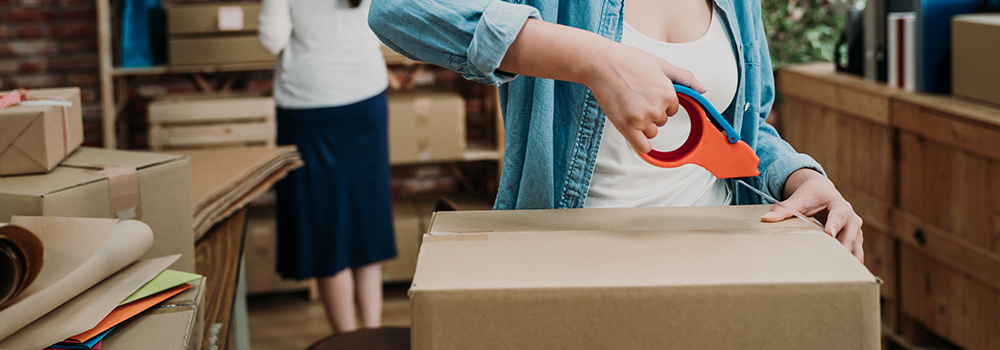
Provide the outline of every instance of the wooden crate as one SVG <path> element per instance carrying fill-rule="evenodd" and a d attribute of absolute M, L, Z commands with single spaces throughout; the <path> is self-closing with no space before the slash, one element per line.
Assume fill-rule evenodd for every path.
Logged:
<path fill-rule="evenodd" d="M 255 145 L 265 145 L 272 146 L 276 144 L 275 106 L 272 97 L 245 97 L 223 98 L 204 97 L 202 98 L 174 98 L 158 100 L 149 104 L 149 142 L 152 150 L 157 151 L 168 149 Z"/>
<path fill-rule="evenodd" d="M 968 349 L 1000 349 L 1000 222 L 1000 108 L 948 97 L 921 95 L 906 95 L 894 100 L 893 123 L 899 130 L 899 204 L 893 218 L 893 233 L 903 244 L 901 259 L 903 317 L 912 317 L 932 331 Z"/>

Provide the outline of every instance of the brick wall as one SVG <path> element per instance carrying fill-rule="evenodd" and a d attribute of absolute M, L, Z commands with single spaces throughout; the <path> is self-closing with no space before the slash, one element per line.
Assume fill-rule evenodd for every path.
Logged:
<path fill-rule="evenodd" d="M 0 91 L 18 88 L 40 88 L 70 86 L 80 86 L 86 138 L 87 145 L 101 146 L 98 64 L 96 24 L 96 9 L 94 0 L 0 0 Z"/>

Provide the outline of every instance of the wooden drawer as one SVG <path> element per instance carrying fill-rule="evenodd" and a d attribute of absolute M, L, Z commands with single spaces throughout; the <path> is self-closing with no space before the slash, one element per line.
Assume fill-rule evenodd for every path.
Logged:
<path fill-rule="evenodd" d="M 990 349 L 1000 349 L 1000 290 L 984 284 L 953 268 L 939 262 L 914 247 L 903 244 L 900 249 L 901 279 L 901 305 L 904 314 L 917 320 L 938 335 L 945 337 L 959 345 L 970 350 Z"/>
<path fill-rule="evenodd" d="M 901 100 L 894 102 L 894 119 L 899 128 L 899 208 L 924 223 L 986 252 L 1000 255 L 1000 125 L 1000 109 L 982 109 L 979 119 L 967 113 L 957 114 L 954 109 L 976 106 L 953 99 L 940 99 L 936 105 L 933 97 L 927 96 L 917 101 Z M 986 123 L 989 117 L 996 118 L 997 124 Z"/>

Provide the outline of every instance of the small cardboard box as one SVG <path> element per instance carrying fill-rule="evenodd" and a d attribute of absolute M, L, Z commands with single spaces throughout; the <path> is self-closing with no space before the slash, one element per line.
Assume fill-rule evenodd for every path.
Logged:
<path fill-rule="evenodd" d="M 429 235 L 424 237 L 410 294 L 412 311 L 412 345 L 415 350 L 448 349 L 880 349 L 879 288 L 876 278 L 835 240 L 809 224 L 796 219 L 770 224 L 758 221 L 770 206 L 716 207 L 542 210 L 435 213 Z"/>
<path fill-rule="evenodd" d="M 206 280 L 204 277 L 192 283 L 192 288 L 175 296 L 152 308 L 124 322 L 117 327 L 103 340 L 102 349 L 115 350 L 119 349 L 180 350 L 196 350 L 201 348 L 204 331 L 204 304 Z"/>
<path fill-rule="evenodd" d="M 232 3 L 178 4 L 165 7 L 167 22 L 169 59 L 170 65 L 254 64 L 255 63 L 273 63 L 276 57 L 264 48 L 257 37 L 258 18 L 261 6 L 259 2 Z"/>
<path fill-rule="evenodd" d="M 80 92 L 79 88 L 42 89 L 29 90 L 26 95 L 29 100 L 67 102 L 72 105 L 66 108 L 52 105 L 32 105 L 20 104 L 0 109 L 0 176 L 20 174 L 43 173 L 50 171 L 63 159 L 83 143 L 83 135 Z M 0 91 L 0 95 L 8 93 Z"/>
<path fill-rule="evenodd" d="M 209 34 L 236 32 L 256 32 L 258 25 L 258 19 L 261 7 L 261 2 L 231 2 L 227 3 L 198 3 L 172 4 L 165 7 L 168 35 Z"/>
<path fill-rule="evenodd" d="M 243 35 L 216 37 L 194 38 L 168 38 L 169 58 L 170 65 L 180 66 L 187 65 L 234 64 L 269 63 L 275 62 L 276 56 L 272 54 L 263 47 L 256 35 Z"/>
<path fill-rule="evenodd" d="M 437 161 L 450 161 L 462 159 L 466 150 L 465 127 L 465 100 L 457 93 L 437 92 L 391 92 L 388 97 L 390 163 L 399 164 Z"/>
<path fill-rule="evenodd" d="M 953 17 L 952 28 L 952 50 L 953 94 L 986 102 L 1000 105 L 1000 14 L 974 14 Z"/>
<path fill-rule="evenodd" d="M 50 173 L 44 174 L 0 178 L 0 222 L 9 222 L 12 215 L 112 218 L 133 215 L 129 208 L 118 210 L 112 206 L 134 206 L 134 217 L 150 226 L 154 235 L 154 244 L 143 258 L 151 258 L 180 253 L 182 257 L 170 268 L 187 272 L 195 272 L 191 177 L 190 159 L 184 156 L 81 147 Z M 135 170 L 134 182 L 130 183 L 128 174 L 120 175 L 113 171 L 132 166 Z"/>

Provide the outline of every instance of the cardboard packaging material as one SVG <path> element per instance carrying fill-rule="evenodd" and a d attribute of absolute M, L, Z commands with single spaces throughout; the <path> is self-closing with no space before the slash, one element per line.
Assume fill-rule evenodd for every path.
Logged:
<path fill-rule="evenodd" d="M 233 36 L 198 38 L 168 38 L 169 54 L 169 61 L 171 65 L 179 66 L 188 65 L 233 64 L 269 63 L 275 62 L 276 57 L 264 48 L 260 43 L 256 35 L 239 35 Z"/>
<path fill-rule="evenodd" d="M 258 25 L 258 20 L 261 7 L 261 2 L 230 2 L 226 3 L 198 3 L 172 4 L 165 7 L 167 18 L 167 35 L 190 34 L 213 34 L 233 32 L 256 32 Z"/>
<path fill-rule="evenodd" d="M 952 50 L 953 94 L 986 102 L 1000 105 L 1000 47 L 1000 14 L 975 14 L 955 16 L 952 21 Z"/>
<path fill-rule="evenodd" d="M 545 210 L 436 213 L 429 234 L 424 237 L 410 294 L 412 309 L 412 349 L 880 349 L 879 286 L 875 278 L 835 240 L 803 221 L 796 219 L 770 224 L 758 221 L 770 206 Z"/>
<path fill-rule="evenodd" d="M 0 176 L 20 174 L 43 173 L 50 171 L 62 160 L 83 143 L 83 135 L 80 92 L 79 88 L 42 89 L 27 90 L 26 97 L 33 104 L 23 103 L 0 109 Z M 36 103 L 69 103 L 69 107 L 36 104 Z M 1 95 L 9 93 L 4 91 Z"/>
<path fill-rule="evenodd" d="M 466 150 L 465 127 L 465 100 L 459 95 L 454 93 L 438 92 L 391 92 L 388 97 L 390 164 L 400 164 L 435 161 L 449 161 L 462 159 Z"/>
<path fill-rule="evenodd" d="M 110 289 L 92 295 L 88 301 L 77 307 L 77 311 L 100 311 L 88 308 L 101 305 L 99 300 L 115 292 L 125 293 L 117 300 L 105 300 L 108 313 L 123 299 L 154 277 L 177 258 L 167 259 L 159 271 L 146 271 L 153 274 L 143 281 L 135 281 L 131 278 L 124 278 L 138 284 L 134 289 L 126 291 L 104 283 L 108 278 L 134 262 L 147 251 L 153 242 L 153 234 L 147 225 L 133 220 L 120 221 L 111 219 L 32 217 L 12 217 L 11 223 L 35 234 L 43 242 L 46 258 L 38 278 L 0 312 L 0 348 L 7 349 L 16 344 L 33 343 L 41 339 L 40 348 L 84 331 L 92 327 L 106 315 L 97 315 L 93 325 L 79 324 L 80 318 L 95 317 L 90 313 L 57 315 L 58 308 L 63 308 L 69 300 L 87 296 L 83 292 L 96 286 L 104 285 Z M 44 338 L 55 334 L 55 338 Z"/>
<path fill-rule="evenodd" d="M 393 219 L 395 234 L 395 241 L 397 252 L 397 257 L 382 263 L 383 282 L 407 282 L 412 279 L 416 268 L 417 258 L 421 239 L 426 227 L 421 223 L 426 221 L 422 220 L 417 211 L 417 205 L 413 198 L 398 197 L 393 199 Z"/>
<path fill-rule="evenodd" d="M 204 277 L 199 280 L 191 283 L 191 288 L 144 312 L 121 324 L 103 340 L 102 349 L 116 350 L 120 349 L 179 350 L 195 350 L 200 349 L 204 335 L 204 304 L 206 280 Z"/>
<path fill-rule="evenodd" d="M 260 2 L 177 4 L 165 7 L 167 22 L 169 61 L 171 65 L 243 64 L 275 62 L 275 56 L 266 50 L 260 43 L 256 35 L 260 6 Z"/>
<path fill-rule="evenodd" d="M 192 209 L 191 168 L 189 158 L 185 156 L 91 148 L 84 147 L 79 149 L 49 174 L 0 178 L 0 222 L 7 221 L 14 215 L 107 218 L 134 218 L 147 224 L 152 229 L 155 239 L 145 258 L 159 257 L 178 253 L 183 255 L 169 268 L 194 273 L 194 239 L 192 227 Z"/>

